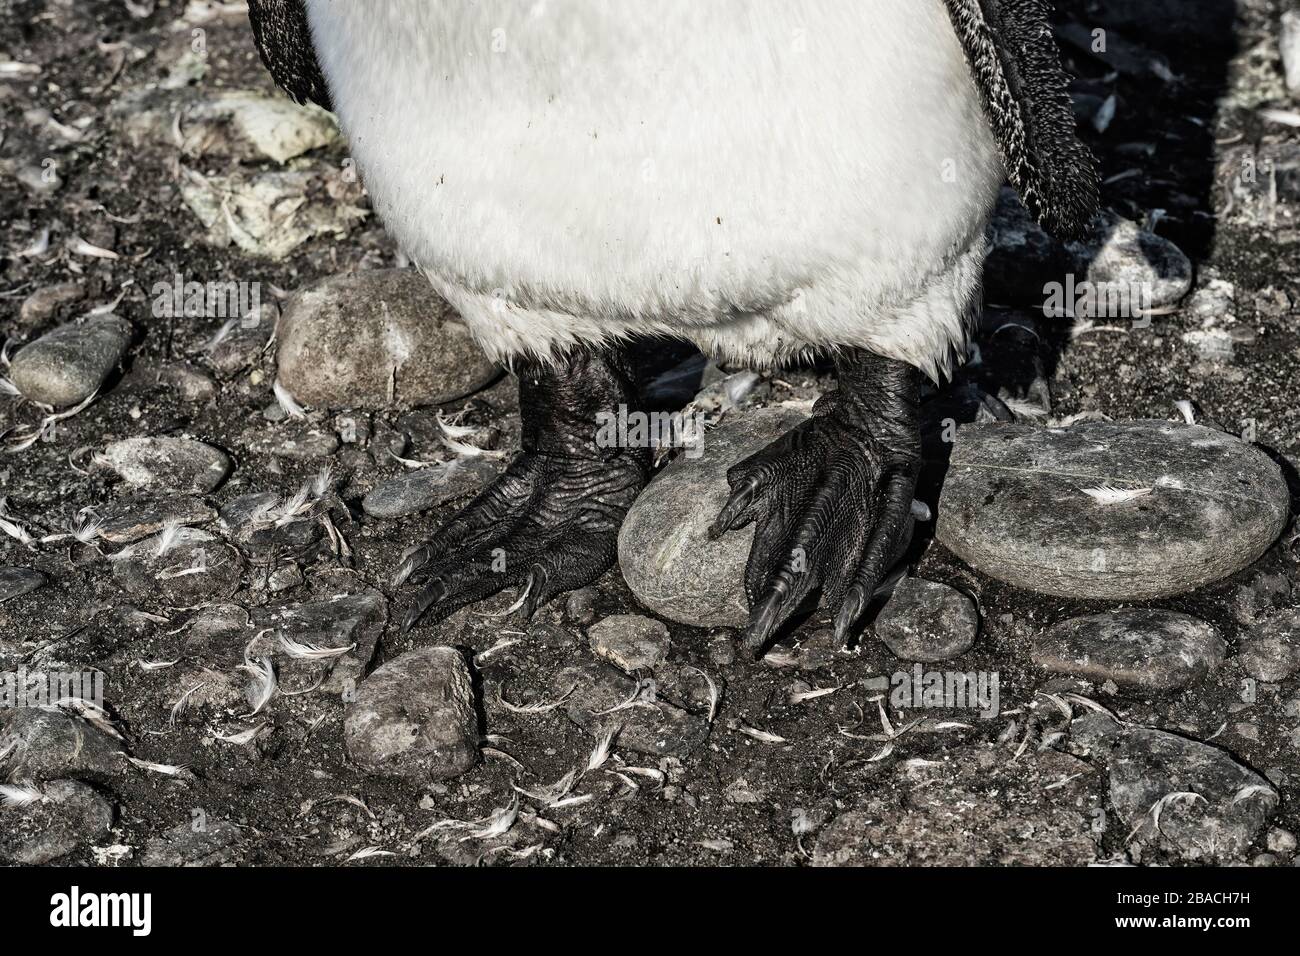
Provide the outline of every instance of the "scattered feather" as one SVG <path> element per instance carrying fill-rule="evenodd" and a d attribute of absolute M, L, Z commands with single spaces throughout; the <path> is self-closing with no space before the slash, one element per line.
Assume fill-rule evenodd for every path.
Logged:
<path fill-rule="evenodd" d="M 498 688 L 497 699 L 499 703 L 512 713 L 524 715 L 532 715 L 550 712 L 559 708 L 569 699 L 576 690 L 575 685 L 556 701 L 547 703 L 537 703 L 529 705 L 515 705 L 504 698 L 502 691 Z"/>
<path fill-rule="evenodd" d="M 78 236 L 71 236 L 67 243 L 68 251 L 74 255 L 109 260 L 117 260 L 121 258 L 118 253 L 92 244 Z"/>
<path fill-rule="evenodd" d="M 1106 506 L 1118 504 L 1142 498 L 1151 494 L 1154 489 L 1150 487 L 1143 488 L 1121 489 L 1108 485 L 1103 485 L 1099 487 L 1082 489 L 1083 493 L 1092 498 L 1099 503 Z"/>
<path fill-rule="evenodd" d="M 122 757 L 133 766 L 144 771 L 169 776 L 182 776 L 188 774 L 188 767 L 181 765 L 170 765 L 151 762 L 122 753 Z"/>
<path fill-rule="evenodd" d="M 311 643 L 295 641 L 279 634 L 279 645 L 287 656 L 295 659 L 312 660 L 324 660 L 336 658 L 345 655 L 356 648 L 355 642 L 344 647 L 327 647 Z"/>
<path fill-rule="evenodd" d="M 761 742 L 769 744 L 783 744 L 788 742 L 787 739 L 780 736 L 774 733 L 749 726 L 744 724 L 740 724 L 735 728 L 741 733 Z"/>
<path fill-rule="evenodd" d="M 347 858 L 344 862 L 349 863 L 356 862 L 378 857 L 391 856 L 397 855 L 392 851 L 388 851 L 376 846 L 369 846 L 357 851 Z"/>
<path fill-rule="evenodd" d="M 276 379 L 273 384 L 273 391 L 276 401 L 290 419 L 303 419 L 307 418 L 305 408 L 297 402 L 289 391 Z"/>
<path fill-rule="evenodd" d="M 42 801 L 44 797 L 43 792 L 31 785 L 6 785 L 0 784 L 0 803 L 6 806 L 13 807 L 27 806 Z"/>
<path fill-rule="evenodd" d="M 240 665 L 240 669 L 244 670 L 253 676 L 257 686 L 254 699 L 255 703 L 253 710 L 243 716 L 244 719 L 254 716 L 262 712 L 278 691 L 278 681 L 271 658 L 263 657 L 255 661 L 250 661 Z"/>
<path fill-rule="evenodd" d="M 594 772 L 602 768 L 609 758 L 613 744 L 622 727 L 620 725 L 605 731 L 599 738 L 589 757 L 584 773 L 589 772 Z"/>
<path fill-rule="evenodd" d="M 841 685 L 835 687 L 816 689 L 794 693 L 789 696 L 789 704 L 796 705 L 812 700 L 831 695 L 842 689 Z"/>
<path fill-rule="evenodd" d="M 262 724 L 231 735 L 215 734 L 215 739 L 228 743 L 242 746 L 253 742 L 262 732 L 265 728 L 267 724 Z"/>

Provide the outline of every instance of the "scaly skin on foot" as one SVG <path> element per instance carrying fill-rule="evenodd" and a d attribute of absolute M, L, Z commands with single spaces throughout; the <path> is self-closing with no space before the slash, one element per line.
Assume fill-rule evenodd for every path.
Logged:
<path fill-rule="evenodd" d="M 840 387 L 816 402 L 813 417 L 730 470 L 727 477 L 733 493 L 709 531 L 713 538 L 755 522 L 756 530 L 745 574 L 745 587 L 751 610 L 744 645 L 757 658 L 775 633 L 819 591 L 826 606 L 834 611 L 836 640 L 845 641 L 859 623 L 876 588 L 904 548 L 909 516 L 921 460 L 919 417 L 919 373 L 911 366 L 860 350 L 845 350 L 836 361 Z"/>
<path fill-rule="evenodd" d="M 405 559 L 397 575 L 397 584 L 410 581 L 421 586 L 403 624 L 406 630 L 418 622 L 437 623 L 468 604 L 481 601 L 508 587 L 521 586 L 521 605 L 527 617 L 558 595 L 585 586 L 600 577 L 616 560 L 618 530 L 626 513 L 648 480 L 650 449 L 598 446 L 600 412 L 616 413 L 620 405 L 636 408 L 636 394 L 630 367 L 621 353 L 581 350 L 549 363 L 532 362 L 518 368 L 522 431 L 521 452 L 494 482 Z"/>

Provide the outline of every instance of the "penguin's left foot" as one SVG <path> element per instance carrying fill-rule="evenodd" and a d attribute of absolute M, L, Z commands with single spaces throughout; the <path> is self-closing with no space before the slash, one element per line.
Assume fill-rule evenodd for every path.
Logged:
<path fill-rule="evenodd" d="M 727 472 L 732 494 L 709 531 L 712 538 L 754 522 L 757 526 L 744 578 L 751 614 L 744 640 L 748 652 L 758 658 L 774 634 L 819 592 L 828 608 L 834 609 L 836 640 L 845 643 L 862 616 L 878 585 L 906 548 L 913 495 L 921 464 L 919 374 L 912 366 L 860 350 L 846 350 L 836 362 L 839 387 L 816 402 L 813 417 Z"/>
<path fill-rule="evenodd" d="M 650 449 L 603 446 L 598 438 L 604 415 L 617 415 L 620 405 L 635 408 L 636 396 L 630 368 L 620 353 L 581 351 L 547 363 L 531 363 L 518 368 L 523 450 L 494 482 L 442 527 L 430 541 L 407 556 L 396 575 L 396 585 L 411 580 L 422 586 L 404 620 L 403 631 L 422 620 L 434 624 L 469 604 L 481 601 L 509 587 L 521 588 L 516 608 L 522 607 L 526 618 L 557 595 L 588 585 L 612 566 L 617 553 L 617 534 L 625 514 L 649 479 Z"/>

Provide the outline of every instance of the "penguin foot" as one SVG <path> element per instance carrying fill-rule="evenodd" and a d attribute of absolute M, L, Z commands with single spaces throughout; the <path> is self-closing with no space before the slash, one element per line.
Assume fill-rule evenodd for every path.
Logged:
<path fill-rule="evenodd" d="M 433 625 L 462 608 L 513 586 L 522 588 L 518 603 L 527 617 L 558 595 L 590 584 L 613 565 L 617 552 L 617 533 L 624 517 L 649 477 L 649 450 L 601 446 L 597 439 L 602 413 L 615 414 L 620 405 L 632 405 L 636 399 L 631 374 L 621 355 L 583 351 L 556 360 L 519 368 L 523 450 L 494 482 L 440 528 L 431 540 L 406 556 L 393 583 L 415 582 L 420 588 L 405 618 L 403 631 L 422 621 Z"/>
<path fill-rule="evenodd" d="M 878 585 L 905 550 L 914 491 L 921 464 L 919 412 L 919 373 L 908 365 L 859 350 L 845 350 L 836 362 L 840 387 L 818 400 L 811 418 L 727 472 L 732 494 L 710 529 L 711 538 L 755 522 L 756 530 L 745 574 L 745 588 L 752 614 L 743 640 L 750 655 L 759 657 L 774 634 L 818 594 L 835 614 L 835 638 L 844 643 L 860 621 Z"/>

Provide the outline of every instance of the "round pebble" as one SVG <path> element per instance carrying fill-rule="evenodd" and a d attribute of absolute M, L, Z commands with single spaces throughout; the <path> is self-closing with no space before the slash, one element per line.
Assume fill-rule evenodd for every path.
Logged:
<path fill-rule="evenodd" d="M 894 655 L 902 660 L 927 663 L 950 660 L 967 652 L 974 644 L 978 635 L 979 614 L 971 598 L 950 586 L 918 578 L 902 579 L 875 621 L 874 630 Z"/>
<path fill-rule="evenodd" d="M 226 478 L 234 464 L 225 452 L 197 440 L 173 437 L 135 437 L 114 442 L 106 447 L 102 461 L 133 487 L 154 487 L 190 493 L 207 493 L 216 489 Z"/>
<path fill-rule="evenodd" d="M 706 433 L 698 459 L 682 454 L 654 479 L 631 508 L 620 530 L 618 545 L 620 570 L 639 602 L 660 616 L 676 622 L 705 627 L 741 627 L 750 616 L 742 580 L 753 536 L 752 526 L 710 541 L 706 532 L 731 494 L 725 475 L 730 467 L 763 448 L 804 419 L 799 413 L 782 409 L 758 409 L 732 414 L 721 426 Z"/>
<path fill-rule="evenodd" d="M 427 280 L 414 270 L 381 270 L 335 276 L 294 294 L 285 307 L 279 328 L 278 381 L 299 401 L 309 406 L 336 408 L 383 408 L 399 402 L 414 405 L 438 404 L 464 397 L 488 385 L 500 372 L 480 350 L 450 307 L 435 294 Z"/>
<path fill-rule="evenodd" d="M 124 356 L 132 336 L 131 326 L 122 319 L 108 315 L 58 327 L 19 350 L 12 360 L 8 376 L 23 395 L 32 401 L 59 408 L 77 405 L 95 393 Z"/>

